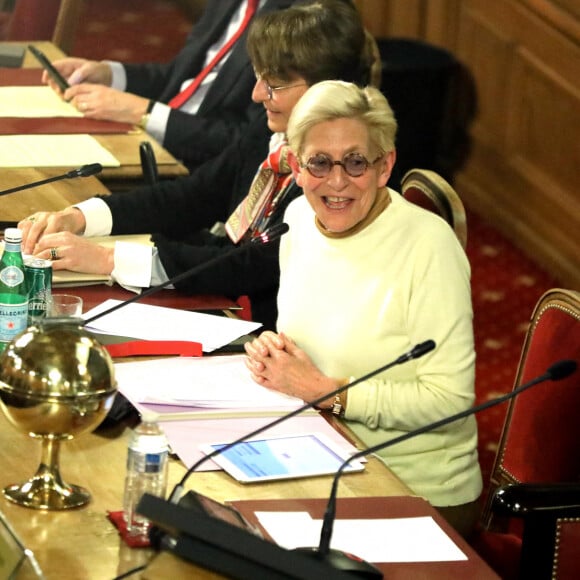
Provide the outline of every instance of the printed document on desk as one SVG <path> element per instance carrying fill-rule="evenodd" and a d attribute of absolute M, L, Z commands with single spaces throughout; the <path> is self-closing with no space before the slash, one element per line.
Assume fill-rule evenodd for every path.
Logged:
<path fill-rule="evenodd" d="M 121 363 L 115 363 L 115 373 L 119 390 L 138 410 L 146 408 L 159 414 L 159 418 L 172 449 L 189 468 L 203 456 L 199 445 L 214 443 L 218 441 L 233 441 L 269 423 L 276 417 L 281 416 L 303 406 L 302 400 L 265 389 L 251 379 L 244 363 L 245 354 L 213 357 L 193 358 L 182 357 Z M 310 409 L 268 430 L 268 435 L 277 436 L 321 432 L 349 452 L 355 452 L 355 448 L 315 410 Z M 208 460 L 200 470 L 215 470 L 220 469 L 214 462 Z"/>
<path fill-rule="evenodd" d="M 61 98 L 48 86 L 2 86 L 0 89 L 0 117 L 28 117 L 32 118 L 51 117 L 83 117 L 83 114 L 76 109 L 72 104 L 68 103 Z"/>
<path fill-rule="evenodd" d="M 252 380 L 244 362 L 245 355 L 194 358 L 188 357 L 170 358 L 120 363 L 116 363 L 115 370 L 119 391 L 137 407 L 147 407 L 159 413 L 161 421 L 169 418 L 230 417 L 235 415 L 256 416 L 265 415 L 270 417 L 286 413 L 303 405 L 303 401 L 262 387 Z"/>
<path fill-rule="evenodd" d="M 228 344 L 242 336 L 250 333 L 259 328 L 262 324 L 227 317 L 136 303 L 131 303 L 90 323 L 87 327 L 94 332 L 146 340 L 173 340 L 192 341 L 201 343 L 204 352 L 209 353 Z M 86 320 L 121 303 L 117 300 L 107 300 L 83 315 Z"/>
<path fill-rule="evenodd" d="M 87 134 L 64 134 L 56 135 L 45 134 L 41 135 L 0 135 L 0 156 L 2 167 L 6 168 L 27 167 L 77 167 L 88 163 L 99 163 L 104 167 L 120 167 L 120 162 L 104 147 L 94 138 Z"/>
<path fill-rule="evenodd" d="M 426 562 L 467 560 L 466 556 L 452 540 L 431 517 L 411 517 L 407 518 L 379 519 L 335 519 L 331 543 L 331 548 L 348 552 L 370 562 Z M 288 549 L 306 546 L 317 546 L 320 540 L 321 520 L 314 519 L 306 512 L 255 512 L 262 526 L 277 544 Z"/>

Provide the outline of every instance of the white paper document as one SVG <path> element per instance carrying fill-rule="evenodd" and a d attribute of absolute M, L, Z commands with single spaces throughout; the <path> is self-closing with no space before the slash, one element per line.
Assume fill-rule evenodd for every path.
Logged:
<path fill-rule="evenodd" d="M 90 323 L 87 327 L 96 332 L 147 340 L 174 340 L 191 341 L 201 343 L 204 352 L 211 352 L 228 344 L 234 340 L 259 328 L 261 324 L 227 317 L 136 303 L 131 303 Z M 84 314 L 83 318 L 87 319 L 120 303 L 118 300 L 107 300 Z"/>
<path fill-rule="evenodd" d="M 0 135 L 0 165 L 5 168 L 12 167 L 75 167 L 85 165 L 89 159 L 91 163 L 99 163 L 104 167 L 119 167 L 120 163 L 114 156 L 93 137 L 87 134 L 62 134 L 56 135 L 41 134 L 37 135 Z"/>
<path fill-rule="evenodd" d="M 431 517 L 420 517 L 381 519 L 337 519 L 334 524 L 331 542 L 331 548 L 348 552 L 369 562 L 379 563 L 398 562 L 426 562 L 467 560 L 467 557 Z M 257 517 L 263 527 L 277 544 L 288 549 L 300 547 L 314 547 L 319 545 L 322 521 L 313 519 L 307 512 L 256 512 Z"/>
<path fill-rule="evenodd" d="M 78 111 L 72 104 L 66 102 L 59 96 L 48 86 L 4 86 L 0 88 L 0 117 L 36 118 L 47 117 L 83 117 L 83 114 Z"/>
<path fill-rule="evenodd" d="M 119 390 L 132 402 L 175 406 L 211 409 L 258 409 L 291 410 L 304 404 L 302 400 L 264 388 L 253 381 L 244 363 L 245 355 L 194 358 L 188 357 L 168 358 L 115 364 L 115 374 Z"/>

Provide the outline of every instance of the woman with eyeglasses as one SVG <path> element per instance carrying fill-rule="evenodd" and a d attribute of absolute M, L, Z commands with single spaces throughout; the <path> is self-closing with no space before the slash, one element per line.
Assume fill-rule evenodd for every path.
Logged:
<path fill-rule="evenodd" d="M 290 232 L 281 240 L 277 332 L 265 332 L 246 346 L 248 367 L 255 381 L 266 387 L 310 402 L 387 364 L 426 340 L 433 339 L 437 346 L 430 354 L 393 367 L 320 405 L 343 417 L 367 447 L 385 442 L 470 407 L 474 400 L 474 352 L 469 263 L 452 229 L 437 216 L 411 204 L 386 186 L 395 161 L 396 120 L 385 98 L 377 89 L 329 80 L 310 87 L 292 111 L 287 132 L 292 154 L 290 161 L 296 181 L 305 193 L 290 204 L 284 216 Z M 379 456 L 415 493 L 430 500 L 461 533 L 469 533 L 479 513 L 477 502 L 482 486 L 477 450 L 476 420 L 472 417 L 379 451 Z"/>
<path fill-rule="evenodd" d="M 269 149 L 262 143 L 263 127 L 258 121 L 220 155 L 201 166 L 189 176 L 120 194 L 90 200 L 56 213 L 39 212 L 20 222 L 24 251 L 53 261 L 53 269 L 106 274 L 125 287 L 144 287 L 159 284 L 215 257 L 224 256 L 215 266 L 177 283 L 175 288 L 187 293 L 224 295 L 235 299 L 243 294 L 250 297 L 253 319 L 272 329 L 276 319 L 276 298 L 279 276 L 277 242 L 264 247 L 248 242 L 281 221 L 286 205 L 301 193 L 285 161 L 285 131 L 292 108 L 310 85 L 325 79 L 341 79 L 364 84 L 368 82 L 372 60 L 360 17 L 350 0 L 312 0 L 298 3 L 288 9 L 257 15 L 250 26 L 247 47 L 257 78 L 252 95 L 253 100 L 264 107 L 268 128 L 274 133 Z M 117 242 L 114 249 L 95 246 L 86 237 L 153 232 L 154 248 Z M 233 247 L 247 245 L 245 252 L 231 253 Z"/>

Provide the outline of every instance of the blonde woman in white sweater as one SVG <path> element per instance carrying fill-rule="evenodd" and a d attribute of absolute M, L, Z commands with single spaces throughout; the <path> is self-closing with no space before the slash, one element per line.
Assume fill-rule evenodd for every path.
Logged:
<path fill-rule="evenodd" d="M 291 203 L 284 216 L 291 229 L 281 241 L 280 256 L 281 277 L 278 301 L 277 333 L 266 332 L 246 346 L 248 367 L 258 384 L 311 402 L 347 382 L 386 364 L 422 341 L 434 339 L 436 350 L 421 358 L 393 368 L 343 393 L 341 403 L 343 418 L 367 447 L 393 438 L 470 407 L 474 400 L 474 353 L 469 263 L 452 229 L 438 217 L 405 201 L 398 193 L 385 187 L 396 159 L 395 146 L 396 122 L 390 107 L 380 91 L 334 80 L 313 85 L 298 102 L 289 121 L 288 133 L 294 177 L 306 194 Z M 383 450 L 379 457 L 416 493 L 428 499 L 462 534 L 467 535 L 476 521 L 482 484 L 477 455 L 477 431 L 475 419 L 471 417 Z M 334 399 L 328 399 L 324 407 L 333 408 Z"/>

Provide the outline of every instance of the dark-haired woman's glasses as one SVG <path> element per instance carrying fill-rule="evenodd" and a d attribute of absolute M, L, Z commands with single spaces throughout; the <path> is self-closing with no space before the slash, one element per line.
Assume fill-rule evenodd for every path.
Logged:
<path fill-rule="evenodd" d="M 301 86 L 306 86 L 306 82 L 301 82 L 293 84 L 273 86 L 270 85 L 268 81 L 261 77 L 260 75 L 256 74 L 257 81 L 261 82 L 266 90 L 269 100 L 272 100 L 276 91 L 279 91 Z"/>
<path fill-rule="evenodd" d="M 328 176 L 335 165 L 340 165 L 350 177 L 360 177 L 366 172 L 368 168 L 376 163 L 382 158 L 384 154 L 379 155 L 375 160 L 369 161 L 364 155 L 357 153 L 348 153 L 339 161 L 332 160 L 330 157 L 324 154 L 318 154 L 310 157 L 306 163 L 301 165 L 302 168 L 306 168 L 311 175 L 317 178 L 322 178 Z"/>

